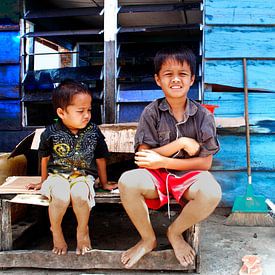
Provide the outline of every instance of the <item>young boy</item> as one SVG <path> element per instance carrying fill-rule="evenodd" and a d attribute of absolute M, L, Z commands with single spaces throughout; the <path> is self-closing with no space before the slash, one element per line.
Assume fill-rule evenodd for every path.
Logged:
<path fill-rule="evenodd" d="M 191 50 L 184 48 L 182 49 L 163 49 L 156 54 L 154 62 L 155 68 L 155 80 L 157 84 L 163 91 L 165 98 L 156 100 L 146 107 L 141 116 L 135 138 L 135 147 L 136 151 L 135 162 L 140 168 L 123 173 L 119 181 L 119 187 L 122 203 L 131 220 L 141 236 L 141 240 L 134 246 L 122 254 L 121 260 L 126 268 L 130 268 L 144 256 L 156 247 L 156 237 L 150 221 L 148 208 L 157 209 L 167 203 L 169 208 L 169 198 L 171 194 L 178 202 L 184 206 L 181 212 L 174 222 L 168 227 L 167 236 L 174 250 L 176 257 L 183 267 L 193 263 L 195 258 L 195 252 L 183 238 L 182 233 L 193 225 L 201 221 L 210 215 L 219 203 L 221 196 L 221 190 L 219 185 L 208 171 L 212 163 L 212 157 L 219 149 L 213 115 L 206 109 L 188 98 L 187 94 L 195 79 L 196 58 Z"/>
<path fill-rule="evenodd" d="M 67 253 L 67 245 L 64 238 L 61 225 L 63 217 L 70 203 L 70 201 L 77 220 L 77 243 L 76 254 L 83 255 L 91 250 L 88 223 L 90 214 L 90 210 L 95 204 L 93 187 L 95 178 L 98 174 L 101 183 L 104 189 L 112 189 L 117 186 L 108 183 L 107 179 L 105 158 L 109 153 L 104 137 L 99 129 L 94 123 L 90 122 L 91 116 L 91 108 L 92 98 L 90 92 L 84 85 L 72 80 L 64 80 L 53 92 L 52 98 L 53 106 L 59 118 L 58 122 L 52 125 L 48 126 L 42 134 L 39 149 L 39 155 L 41 159 L 41 182 L 38 184 L 31 184 L 27 185 L 28 190 L 32 188 L 37 190 L 41 189 L 41 193 L 49 198 L 49 216 L 53 238 L 53 253 L 60 255 Z"/>

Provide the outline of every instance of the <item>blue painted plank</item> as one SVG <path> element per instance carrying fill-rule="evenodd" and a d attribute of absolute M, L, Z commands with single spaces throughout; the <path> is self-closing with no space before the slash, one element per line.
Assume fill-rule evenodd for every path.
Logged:
<path fill-rule="evenodd" d="M 213 24 L 217 25 L 221 24 L 226 25 L 269 25 L 267 24 L 275 25 L 275 0 L 264 0 L 266 1 L 258 0 L 236 0 L 232 1 L 224 0 L 205 0 L 205 23 L 208 25 Z"/>
<path fill-rule="evenodd" d="M 20 53 L 20 33 L 18 32 L 11 32 L 7 31 L 3 32 L 0 31 L 0 49 L 1 47 L 0 56 L 0 63 L 19 63 L 20 57 L 19 59 Z"/>
<path fill-rule="evenodd" d="M 4 64 L 0 65 L 0 99 L 9 98 L 19 98 L 19 89 L 20 65 L 2 65 Z"/>
<path fill-rule="evenodd" d="M 216 171 L 221 170 L 246 170 L 246 143 L 244 135 L 240 136 L 234 135 L 223 135 L 218 137 L 221 145 L 221 149 L 214 157 L 212 169 Z M 263 134 L 256 134 L 251 136 L 251 166 L 253 171 L 275 171 L 275 162 L 274 158 L 275 154 L 275 135 Z"/>
<path fill-rule="evenodd" d="M 240 92 L 206 92 L 204 95 L 204 103 L 209 104 L 217 105 L 220 107 L 215 110 L 215 117 L 237 117 L 244 116 L 244 93 Z M 249 92 L 248 100 L 250 122 L 254 121 L 263 120 L 271 120 L 275 121 L 275 114 L 274 110 L 275 102 L 275 93 L 268 93 L 262 92 L 258 93 L 254 92 Z"/>
<path fill-rule="evenodd" d="M 246 193 L 247 177 L 247 173 L 240 171 L 213 171 L 212 173 L 221 186 L 223 195 L 222 196 L 221 206 L 233 206 L 234 201 L 236 196 L 242 196 Z M 252 173 L 252 182 L 254 190 L 256 195 L 261 195 L 272 200 L 275 204 L 275 172 L 264 172 L 256 171 Z"/>
<path fill-rule="evenodd" d="M 265 27 L 241 26 L 243 27 L 230 26 L 217 27 L 206 26 L 204 30 L 205 49 L 204 50 L 206 58 L 227 58 L 250 57 L 275 58 L 275 26 Z"/>
<path fill-rule="evenodd" d="M 241 60 L 206 60 L 204 65 L 205 69 L 205 75 L 204 82 L 210 84 L 216 84 L 234 87 L 243 88 L 243 66 Z M 248 86 L 250 89 L 254 89 L 271 91 L 275 91 L 275 60 L 247 60 L 247 70 Z M 274 49 L 274 55 L 275 53 L 275 47 Z"/>
<path fill-rule="evenodd" d="M 0 100 L 0 130 L 18 130 L 22 128 L 21 123 L 21 111 L 20 100 Z"/>
<path fill-rule="evenodd" d="M 147 105 L 151 102 L 137 102 L 134 104 L 119 104 L 117 108 L 117 122 L 120 123 L 134 122 L 138 122 L 141 114 L 146 105 Z"/>

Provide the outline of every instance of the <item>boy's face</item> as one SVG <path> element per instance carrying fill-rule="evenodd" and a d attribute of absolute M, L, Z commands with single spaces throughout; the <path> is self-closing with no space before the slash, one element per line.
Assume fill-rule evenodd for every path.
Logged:
<path fill-rule="evenodd" d="M 195 76 L 191 76 L 190 66 L 185 62 L 182 64 L 173 59 L 167 59 L 165 63 L 164 62 L 158 74 L 155 74 L 155 80 L 158 86 L 160 86 L 164 93 L 167 99 L 186 99 L 188 91 L 194 82 Z"/>
<path fill-rule="evenodd" d="M 91 118 L 91 107 L 92 99 L 90 95 L 88 94 L 81 93 L 74 95 L 71 104 L 67 106 L 66 110 L 59 108 L 57 109 L 57 113 L 66 127 L 72 131 L 70 132 L 77 133 L 78 129 L 82 129 L 86 127 Z"/>

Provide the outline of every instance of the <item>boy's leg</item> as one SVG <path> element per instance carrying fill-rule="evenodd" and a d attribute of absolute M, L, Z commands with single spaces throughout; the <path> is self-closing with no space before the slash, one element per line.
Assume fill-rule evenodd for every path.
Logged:
<path fill-rule="evenodd" d="M 148 208 L 145 202 L 145 198 L 150 199 L 154 199 L 158 198 L 158 194 L 155 188 L 153 178 L 147 170 L 143 169 L 136 169 L 124 173 L 120 178 L 118 183 L 119 187 L 121 200 L 124 207 L 129 217 L 139 233 L 142 239 L 134 246 L 128 250 L 123 253 L 121 259 L 126 268 L 131 268 L 134 264 L 138 262 L 141 257 L 153 250 L 156 246 L 156 237 L 151 224 L 149 214 Z"/>
<path fill-rule="evenodd" d="M 54 176 L 49 176 L 47 180 L 43 184 L 42 193 L 48 196 L 50 200 L 49 209 L 48 207 L 49 216 L 53 238 L 53 246 L 52 252 L 59 255 L 67 253 L 67 245 L 65 241 L 61 225 L 63 217 L 69 205 L 70 201 L 70 193 L 69 184 L 67 180 L 62 177 L 57 175 L 52 175 Z M 48 191 L 44 190 L 48 188 Z"/>
<path fill-rule="evenodd" d="M 193 225 L 201 221 L 209 216 L 214 210 L 218 204 L 221 198 L 221 189 L 219 185 L 214 178 L 209 172 L 205 171 L 206 172 L 202 172 L 190 180 L 194 180 L 194 184 L 190 186 L 188 190 L 184 193 L 183 197 L 189 201 L 183 209 L 179 216 L 177 218 L 170 226 L 167 233 L 168 238 L 174 250 L 175 254 L 181 265 L 186 266 L 194 262 L 195 254 L 193 250 L 189 245 L 183 238 L 182 233 Z"/>
<path fill-rule="evenodd" d="M 90 214 L 90 210 L 94 203 L 93 179 L 88 177 L 77 177 L 71 184 L 71 197 L 73 210 L 76 216 L 77 222 L 77 242 L 76 255 L 83 255 L 88 252 L 92 249 L 89 234 L 89 229 L 88 225 Z M 88 197 L 91 196 L 91 198 Z"/>

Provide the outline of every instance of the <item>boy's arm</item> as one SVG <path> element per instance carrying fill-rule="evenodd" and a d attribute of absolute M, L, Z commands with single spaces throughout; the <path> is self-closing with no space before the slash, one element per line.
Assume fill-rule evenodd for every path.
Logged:
<path fill-rule="evenodd" d="M 108 183 L 107 177 L 106 160 L 105 158 L 97 158 L 96 161 L 98 172 L 99 179 L 101 184 L 102 184 L 104 190 L 112 190 L 118 187 L 117 183 L 109 182 Z"/>
<path fill-rule="evenodd" d="M 50 156 L 46 157 L 42 157 L 41 160 L 41 179 L 40 183 L 36 184 L 31 184 L 33 183 L 26 185 L 27 190 L 28 189 L 40 190 L 43 183 L 47 178 L 48 176 L 47 166 L 50 158 Z"/>
<path fill-rule="evenodd" d="M 193 156 L 199 153 L 200 147 L 199 143 L 194 139 L 186 137 L 181 137 L 177 139 L 168 144 L 165 145 L 157 148 L 153 148 L 150 150 L 152 150 L 163 156 L 169 157 L 181 150 L 183 149 L 183 150 L 187 152 L 189 156 Z"/>
<path fill-rule="evenodd" d="M 141 147 L 143 150 L 136 153 L 135 158 L 135 163 L 140 167 L 152 169 L 157 169 L 161 168 L 177 170 L 210 170 L 212 163 L 212 155 L 205 157 L 196 157 L 185 159 L 179 159 L 168 157 L 163 156 L 156 152 Z"/>

